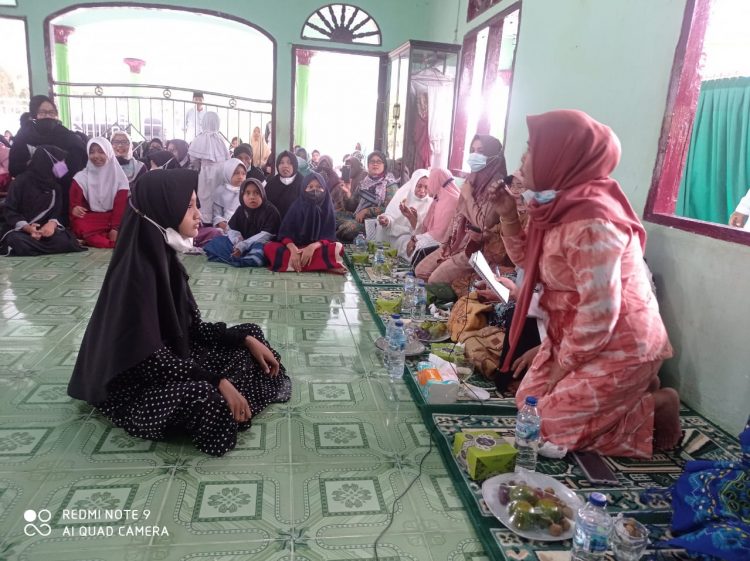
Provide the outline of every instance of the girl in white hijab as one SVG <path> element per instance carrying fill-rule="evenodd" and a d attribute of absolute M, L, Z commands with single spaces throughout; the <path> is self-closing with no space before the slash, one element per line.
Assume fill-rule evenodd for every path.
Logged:
<path fill-rule="evenodd" d="M 141 175 L 145 174 L 147 170 L 144 163 L 133 158 L 133 150 L 131 138 L 124 130 L 119 130 L 112 133 L 110 140 L 116 158 L 127 178 L 131 187 Z"/>
<path fill-rule="evenodd" d="M 412 174 L 411 179 L 396 192 L 383 214 L 379 215 L 376 236 L 377 240 L 390 242 L 391 246 L 397 249 L 400 257 L 408 259 L 406 248 L 414 232 L 422 223 L 433 201 L 432 197 L 428 197 L 427 183 L 428 171 L 424 169 L 418 169 Z"/>
<path fill-rule="evenodd" d="M 218 114 L 214 112 L 207 112 L 201 123 L 202 131 L 191 143 L 188 153 L 192 161 L 196 162 L 200 169 L 198 187 L 198 196 L 203 222 L 211 225 L 213 221 L 213 196 L 216 186 L 223 183 L 223 177 L 222 164 L 230 158 L 227 142 L 219 131 L 221 122 Z"/>
<path fill-rule="evenodd" d="M 213 225 L 220 228 L 225 234 L 229 228 L 228 223 L 234 213 L 240 205 L 240 198 L 239 194 L 240 188 L 246 177 L 246 166 L 242 161 L 236 158 L 231 158 L 223 163 L 222 167 L 224 182 L 216 187 L 213 200 Z"/>
<path fill-rule="evenodd" d="M 103 248 L 110 248 L 114 247 L 123 213 L 127 204 L 129 189 L 129 181 L 117 160 L 111 144 L 106 138 L 96 137 L 89 141 L 87 146 L 88 160 L 87 166 L 74 176 L 70 192 L 70 209 L 71 227 L 76 237 L 89 246 Z"/>

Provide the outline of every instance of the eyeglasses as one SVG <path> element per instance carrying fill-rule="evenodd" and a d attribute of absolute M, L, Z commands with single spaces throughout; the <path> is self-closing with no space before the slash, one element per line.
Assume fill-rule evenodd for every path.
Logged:
<path fill-rule="evenodd" d="M 373 159 L 368 162 L 369 164 L 380 165 L 384 165 L 384 162 L 381 160 L 377 159 Z"/>
<path fill-rule="evenodd" d="M 130 143 L 126 140 L 116 140 L 111 142 L 111 144 L 114 146 L 128 146 Z"/>
<path fill-rule="evenodd" d="M 59 113 L 55 110 L 50 110 L 46 111 L 42 110 L 37 112 L 37 118 L 44 117 L 57 117 Z"/>

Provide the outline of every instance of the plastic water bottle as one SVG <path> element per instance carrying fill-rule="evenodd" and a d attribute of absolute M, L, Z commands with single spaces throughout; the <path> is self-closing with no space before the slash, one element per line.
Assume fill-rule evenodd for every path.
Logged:
<path fill-rule="evenodd" d="M 385 258 L 385 254 L 383 248 L 378 248 L 375 253 L 373 260 L 374 269 L 377 274 L 382 275 L 384 270 Z"/>
<path fill-rule="evenodd" d="M 387 354 L 388 369 L 390 378 L 396 380 L 402 379 L 405 365 L 405 357 L 406 337 L 403 322 L 399 320 L 396 321 L 392 331 Z"/>
<path fill-rule="evenodd" d="M 590 495 L 588 503 L 578 510 L 571 552 L 571 561 L 595 561 L 603 558 L 608 548 L 610 535 L 613 525 L 613 521 L 606 511 L 607 500 L 604 494 L 595 492 Z"/>
<path fill-rule="evenodd" d="M 393 330 L 395 326 L 396 321 L 399 321 L 401 317 L 399 314 L 392 314 L 389 320 L 386 325 L 385 334 L 385 342 L 386 348 L 384 349 L 383 358 L 384 365 L 387 369 L 389 365 L 389 359 L 388 352 L 391 338 Z"/>
<path fill-rule="evenodd" d="M 537 460 L 537 454 L 540 436 L 541 419 L 536 408 L 537 402 L 536 397 L 528 396 L 523 407 L 519 412 L 517 416 L 515 435 L 515 446 L 517 450 L 516 465 L 516 472 L 527 471 L 535 471 Z"/>
<path fill-rule="evenodd" d="M 401 316 L 398 314 L 392 314 L 386 326 L 385 337 L 386 341 L 390 341 L 393 329 L 395 327 L 395 323 L 401 319 Z"/>
<path fill-rule="evenodd" d="M 410 292 L 414 291 L 417 285 L 414 273 L 410 271 L 404 276 L 404 292 Z"/>
<path fill-rule="evenodd" d="M 418 285 L 415 290 L 415 309 L 414 316 L 421 318 L 427 316 L 427 291 L 424 280 L 420 279 Z"/>
<path fill-rule="evenodd" d="M 401 309 L 402 316 L 406 318 L 411 318 L 414 314 L 416 306 L 416 280 L 413 272 L 408 272 L 405 277 L 404 284 L 404 290 Z"/>
<path fill-rule="evenodd" d="M 363 254 L 368 252 L 368 248 L 366 239 L 363 234 L 359 234 L 355 239 L 355 253 L 359 254 Z"/>

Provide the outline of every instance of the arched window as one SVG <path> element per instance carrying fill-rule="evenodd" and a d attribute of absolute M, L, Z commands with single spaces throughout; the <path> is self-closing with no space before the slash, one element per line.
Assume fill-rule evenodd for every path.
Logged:
<path fill-rule="evenodd" d="M 312 39 L 351 44 L 363 44 L 380 46 L 382 42 L 379 26 L 369 14 L 358 7 L 346 4 L 329 4 L 318 9 L 309 16 L 303 27 L 301 35 L 302 39 Z"/>

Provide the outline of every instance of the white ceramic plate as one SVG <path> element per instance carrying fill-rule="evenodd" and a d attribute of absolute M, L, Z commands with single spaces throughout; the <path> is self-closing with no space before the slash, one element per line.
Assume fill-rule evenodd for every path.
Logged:
<path fill-rule="evenodd" d="M 574 531 L 574 521 L 570 520 L 571 526 L 569 530 L 556 537 L 543 530 L 519 530 L 511 524 L 507 506 L 501 505 L 499 498 L 499 488 L 501 484 L 506 484 L 513 479 L 517 484 L 522 481 L 533 487 L 539 487 L 543 489 L 548 487 L 554 489 L 556 495 L 560 498 L 576 513 L 583 504 L 582 500 L 571 490 L 555 479 L 547 475 L 536 473 L 504 473 L 488 479 L 482 484 L 482 495 L 489 509 L 496 518 L 515 534 L 528 539 L 540 541 L 560 541 L 572 538 Z"/>

